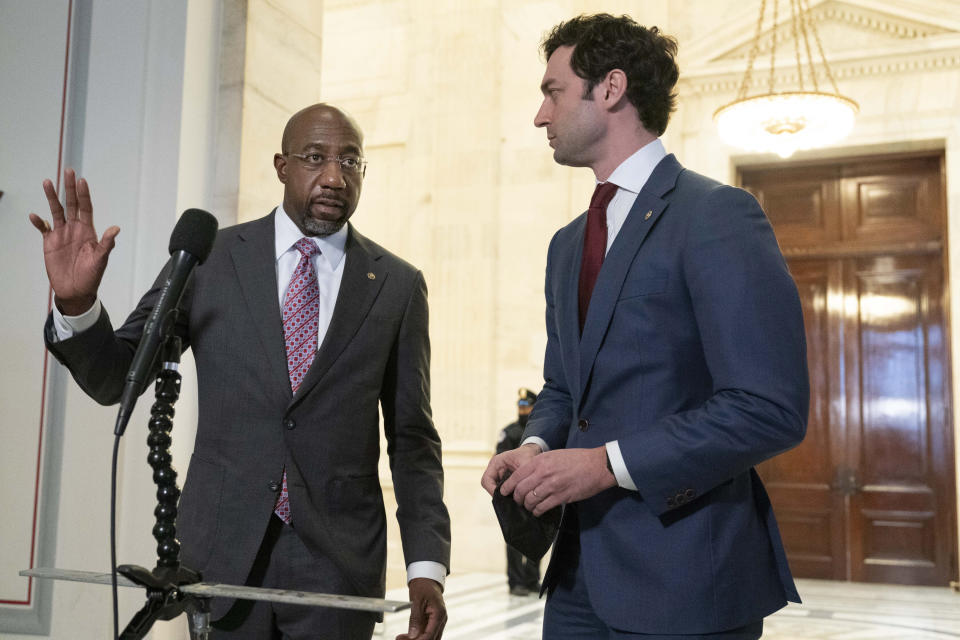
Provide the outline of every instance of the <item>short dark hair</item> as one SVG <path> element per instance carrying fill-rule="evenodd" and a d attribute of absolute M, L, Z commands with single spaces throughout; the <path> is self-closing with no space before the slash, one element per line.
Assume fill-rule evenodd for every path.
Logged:
<path fill-rule="evenodd" d="M 665 131 L 671 112 L 675 110 L 677 96 L 674 90 L 680 72 L 676 63 L 677 43 L 675 39 L 661 33 L 657 27 L 645 28 L 626 15 L 615 17 L 606 13 L 592 15 L 582 15 L 558 24 L 542 39 L 541 48 L 548 60 L 558 47 L 573 46 L 571 66 L 575 74 L 586 81 L 585 99 L 599 82 L 613 69 L 621 69 L 627 75 L 627 99 L 634 105 L 645 128 L 659 136 Z"/>

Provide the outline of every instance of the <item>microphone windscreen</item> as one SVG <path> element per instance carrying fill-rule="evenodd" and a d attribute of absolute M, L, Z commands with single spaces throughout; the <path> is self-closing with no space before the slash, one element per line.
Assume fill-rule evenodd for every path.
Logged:
<path fill-rule="evenodd" d="M 192 208 L 184 211 L 180 217 L 171 235 L 169 245 L 169 253 L 172 254 L 178 251 L 184 251 L 196 257 L 201 264 L 205 261 L 212 249 L 215 239 L 218 227 L 217 219 L 207 211 Z"/>

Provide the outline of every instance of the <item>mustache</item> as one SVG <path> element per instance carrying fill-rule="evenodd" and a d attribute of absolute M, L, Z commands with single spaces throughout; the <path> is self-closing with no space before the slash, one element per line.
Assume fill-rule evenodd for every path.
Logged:
<path fill-rule="evenodd" d="M 333 206 L 342 207 L 346 205 L 346 201 L 334 194 L 330 193 L 320 193 L 312 196 L 310 199 L 310 204 L 317 204 L 327 206 Z"/>

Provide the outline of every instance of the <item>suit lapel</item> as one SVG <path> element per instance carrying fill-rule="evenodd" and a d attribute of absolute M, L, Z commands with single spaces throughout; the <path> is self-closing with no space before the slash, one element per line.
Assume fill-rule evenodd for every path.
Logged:
<path fill-rule="evenodd" d="M 274 210 L 269 216 L 253 223 L 238 235 L 238 240 L 231 249 L 231 256 L 252 324 L 256 327 L 269 365 L 269 383 L 280 385 L 287 395 L 291 394 L 286 361 L 286 352 L 277 286 L 275 244 Z"/>
<path fill-rule="evenodd" d="M 370 310 L 388 275 L 386 268 L 378 261 L 380 255 L 366 239 L 356 231 L 351 224 L 345 251 L 344 270 L 336 302 L 329 326 L 323 341 L 296 395 L 291 401 L 291 406 L 295 405 L 317 384 L 353 338 Z"/>
<path fill-rule="evenodd" d="M 640 192 L 624 223 L 603 262 L 591 299 L 580 343 L 579 362 L 579 382 L 578 391 L 581 398 L 598 352 L 608 329 L 626 275 L 636 255 L 648 234 L 669 203 L 662 198 L 675 186 L 682 167 L 671 153 L 659 163 Z"/>
<path fill-rule="evenodd" d="M 571 235 L 571 243 L 562 254 L 570 256 L 570 264 L 564 267 L 566 282 L 562 296 L 558 296 L 555 313 L 557 321 L 565 373 L 571 378 L 566 381 L 569 390 L 579 398 L 580 386 L 580 346 L 578 292 L 579 288 L 579 275 L 583 250 L 583 241 L 586 223 L 586 213 L 577 220 L 576 232 Z"/>

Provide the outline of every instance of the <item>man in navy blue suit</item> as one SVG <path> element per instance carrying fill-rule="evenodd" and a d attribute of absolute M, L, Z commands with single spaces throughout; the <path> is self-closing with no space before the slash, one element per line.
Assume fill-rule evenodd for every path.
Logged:
<path fill-rule="evenodd" d="M 541 44 L 548 62 L 541 86 L 544 99 L 533 123 L 545 129 L 557 163 L 592 168 L 598 184 L 588 211 L 556 233 L 549 247 L 545 288 L 547 341 L 543 386 L 519 447 L 493 457 L 481 481 L 489 493 L 510 472 L 500 490 L 537 515 L 564 504 L 564 514 L 544 582 L 547 597 L 543 638 L 697 638 L 747 640 L 761 637 L 764 617 L 799 598 L 788 567 L 770 502 L 753 466 L 798 444 L 805 434 L 809 396 L 802 314 L 797 292 L 764 213 L 752 195 L 684 169 L 659 141 L 676 102 L 676 41 L 625 16 L 599 15 L 578 17 L 557 25 Z"/>

